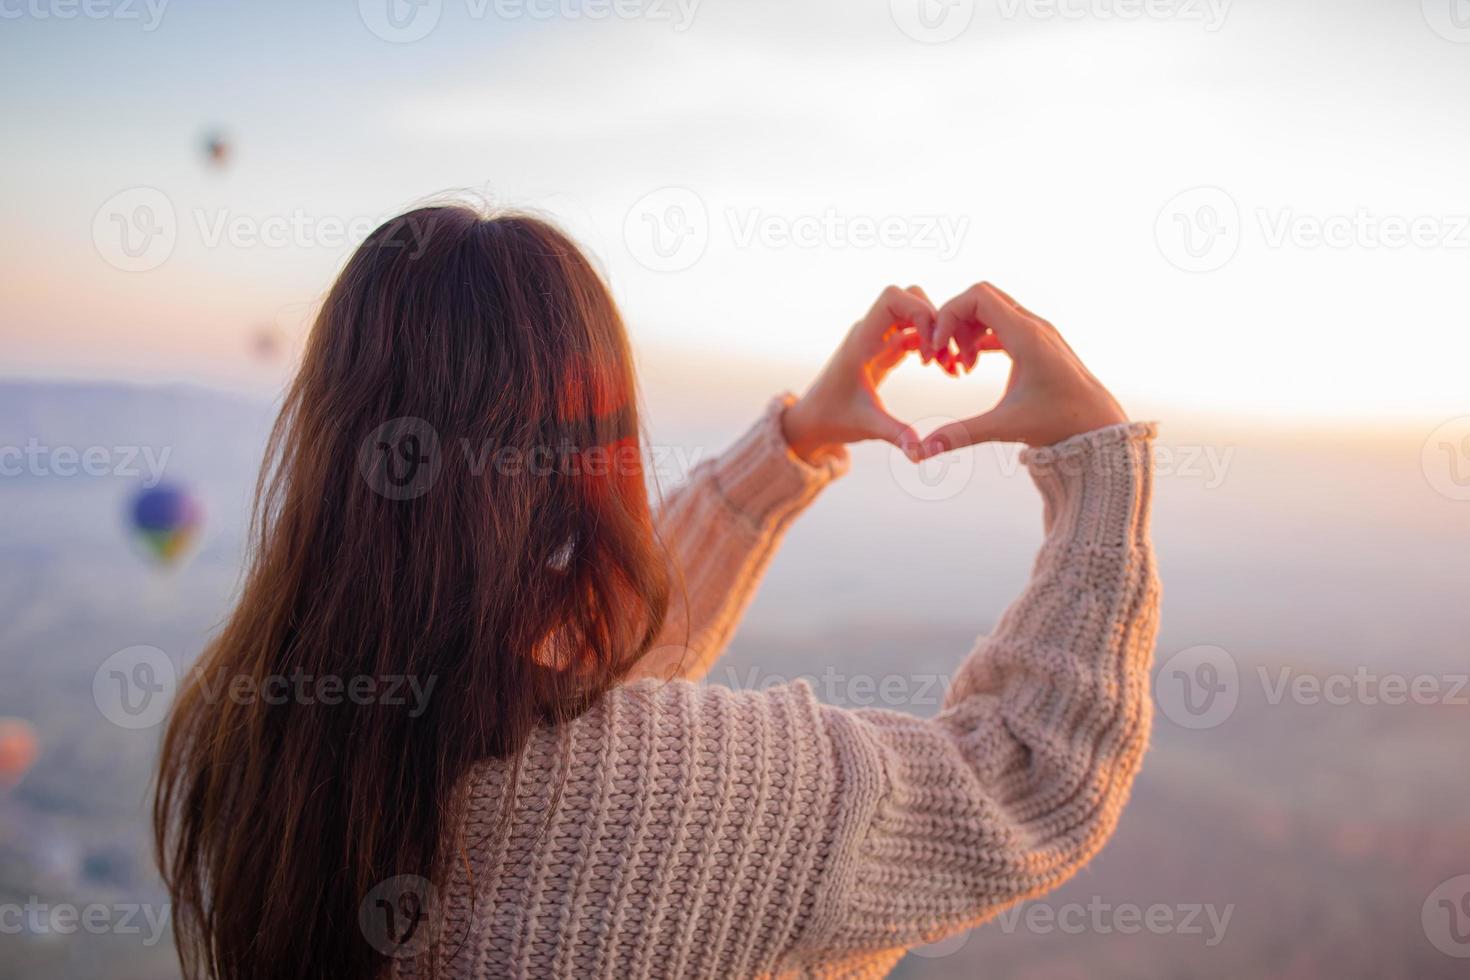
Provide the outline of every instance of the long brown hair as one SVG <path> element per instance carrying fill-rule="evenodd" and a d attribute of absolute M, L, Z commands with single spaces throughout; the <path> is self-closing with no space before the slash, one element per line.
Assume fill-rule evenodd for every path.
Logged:
<path fill-rule="evenodd" d="M 153 810 L 158 861 L 172 898 L 179 959 L 188 978 L 368 978 L 381 972 L 386 959 L 359 927 L 359 908 L 376 885 L 404 874 L 442 882 L 465 842 L 454 840 L 456 787 L 476 760 L 515 756 L 533 727 L 574 718 L 624 675 L 653 639 L 665 615 L 668 586 L 643 480 L 632 364 L 625 330 L 606 286 L 573 242 L 545 222 L 525 215 L 487 216 L 459 205 L 418 209 L 382 225 L 355 252 L 325 301 L 273 432 L 258 490 L 251 561 L 238 605 L 183 685 L 164 738 Z"/>

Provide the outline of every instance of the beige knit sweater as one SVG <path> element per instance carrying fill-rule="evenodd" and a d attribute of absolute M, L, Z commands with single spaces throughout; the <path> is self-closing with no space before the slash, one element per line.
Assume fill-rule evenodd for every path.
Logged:
<path fill-rule="evenodd" d="M 847 469 L 846 456 L 812 468 L 790 453 L 780 433 L 781 400 L 725 455 L 701 465 L 665 506 L 662 524 L 683 574 L 688 598 L 633 679 L 572 724 L 535 735 L 523 755 L 518 792 L 509 800 L 510 766 L 487 762 L 472 774 L 462 836 L 467 853 L 436 912 L 434 957 L 443 973 L 460 978 L 541 977 L 608 978 L 883 977 L 908 948 L 973 926 L 1010 904 L 1057 886 L 1093 857 L 1113 829 L 1145 750 L 1150 716 L 1147 681 L 1160 597 L 1148 537 L 1151 425 L 1135 424 L 1098 430 L 1022 456 L 1044 500 L 1046 537 L 1027 590 L 955 671 L 942 713 L 927 720 L 887 710 L 845 710 L 822 705 L 803 681 L 752 692 L 696 683 L 723 650 L 787 527 L 827 483 Z M 428 963 L 398 961 L 400 973 L 423 973 Z"/>

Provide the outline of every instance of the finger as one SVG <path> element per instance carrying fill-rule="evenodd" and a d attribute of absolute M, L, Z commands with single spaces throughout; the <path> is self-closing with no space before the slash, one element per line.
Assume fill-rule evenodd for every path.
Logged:
<path fill-rule="evenodd" d="M 931 337 L 937 310 L 922 289 L 916 286 L 901 289 L 895 286 L 889 286 L 883 292 L 869 314 L 866 323 L 870 330 L 885 331 L 894 324 L 912 325 L 921 341 L 919 350 L 926 363 L 933 357 L 932 347 L 926 345 Z"/>
<path fill-rule="evenodd" d="M 884 290 L 870 312 L 866 322 L 870 336 L 881 337 L 895 324 L 912 326 L 917 330 L 921 340 L 932 327 L 937 312 L 927 300 L 895 286 L 891 286 Z"/>
<path fill-rule="evenodd" d="M 968 370 L 972 369 L 979 353 L 979 342 L 986 332 L 984 328 L 975 323 L 964 323 L 957 329 L 954 342 L 957 349 L 957 357 L 960 364 Z"/>
<path fill-rule="evenodd" d="M 1028 309 L 1008 293 L 999 287 L 987 282 L 984 285 L 1019 312 L 1036 320 L 1043 322 L 1041 318 Z"/>
<path fill-rule="evenodd" d="M 953 377 L 957 377 L 959 373 L 957 363 L 957 359 L 955 354 L 950 348 L 946 347 L 939 350 L 935 356 L 935 360 L 944 371 Z"/>
<path fill-rule="evenodd" d="M 896 323 L 891 325 L 883 334 L 882 339 L 885 344 L 892 342 L 894 338 L 903 337 L 912 337 L 917 345 L 918 338 L 918 332 L 912 325 L 903 323 Z"/>
<path fill-rule="evenodd" d="M 1072 350 L 1069 344 L 1053 324 L 1045 318 L 1040 316 L 1017 301 L 1009 294 L 999 287 L 986 283 L 985 285 L 1022 314 L 1029 318 L 1058 340 L 1070 351 Z"/>
<path fill-rule="evenodd" d="M 926 459 L 953 450 L 990 441 L 1012 441 L 1014 437 L 1010 410 L 998 407 L 987 413 L 943 426 L 925 438 L 921 447 L 922 457 Z"/>
<path fill-rule="evenodd" d="M 880 375 L 885 374 L 902 361 L 909 353 L 918 349 L 921 342 L 916 332 L 912 330 L 895 331 L 886 339 L 884 348 L 868 363 Z"/>
<path fill-rule="evenodd" d="M 932 333 L 933 325 L 931 320 L 930 328 L 921 335 L 920 355 L 924 363 L 928 363 L 929 357 L 924 353 L 931 348 L 924 347 L 924 343 L 932 341 Z M 909 285 L 906 291 L 927 303 L 933 308 L 933 304 L 924 289 L 917 285 Z"/>
<path fill-rule="evenodd" d="M 1012 351 L 1017 347 L 1025 347 L 1041 328 L 1036 321 L 1018 309 L 986 282 L 972 287 L 948 302 L 937 313 L 936 342 L 946 342 L 965 324 L 974 324 L 993 333 L 1002 348 Z"/>
<path fill-rule="evenodd" d="M 1004 350 L 995 334 L 977 325 L 967 325 L 961 331 L 956 341 L 959 351 L 959 361 L 967 371 L 972 371 L 978 362 L 979 356 L 982 352 Z"/>
<path fill-rule="evenodd" d="M 912 461 L 917 461 L 921 456 L 922 451 L 920 439 L 912 427 L 895 419 L 880 408 L 873 406 L 864 413 L 865 425 L 871 437 L 887 442 L 897 447 Z"/>

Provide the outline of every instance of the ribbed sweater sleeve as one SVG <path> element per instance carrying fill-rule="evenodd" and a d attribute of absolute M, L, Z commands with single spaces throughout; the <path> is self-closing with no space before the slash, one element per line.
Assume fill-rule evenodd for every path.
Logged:
<path fill-rule="evenodd" d="M 652 677 L 664 680 L 702 678 L 725 649 L 790 524 L 832 480 L 846 472 L 850 463 L 845 449 L 819 465 L 809 465 L 791 452 L 781 429 L 781 415 L 794 398 L 788 394 L 773 400 L 758 422 L 721 456 L 697 465 L 687 482 L 668 497 L 658 516 L 659 535 L 670 556 L 672 587 L 669 612 L 660 635 L 628 680 Z"/>
<path fill-rule="evenodd" d="M 1095 855 L 1116 824 L 1146 747 L 1150 720 L 1147 680 L 1158 620 L 1159 590 L 1148 534 L 1152 425 L 1130 424 L 1095 431 L 1022 456 L 1044 500 L 1046 536 L 1027 589 L 959 668 L 947 692 L 943 713 L 927 720 L 889 711 L 823 709 L 824 721 L 844 774 L 836 824 L 857 821 L 818 911 L 805 956 L 828 965 L 937 939 L 988 917 L 1007 905 L 1056 887 Z"/>

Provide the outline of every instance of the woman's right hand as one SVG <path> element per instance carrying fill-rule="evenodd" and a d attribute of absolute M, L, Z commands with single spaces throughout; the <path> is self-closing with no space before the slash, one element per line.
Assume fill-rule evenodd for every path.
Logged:
<path fill-rule="evenodd" d="M 981 350 L 1004 350 L 1014 362 L 1004 394 L 995 407 L 983 414 L 941 427 L 925 439 L 922 449 L 924 457 L 988 441 L 1022 442 L 1032 446 L 1046 446 L 1095 429 L 1129 421 L 1119 403 L 1087 369 L 1052 324 L 1029 311 L 990 283 L 979 283 L 945 304 L 939 311 L 926 351 L 948 352 L 951 340 L 958 346 L 958 361 L 972 367 Z"/>
<path fill-rule="evenodd" d="M 936 312 L 922 289 L 913 285 L 906 290 L 890 285 L 866 315 L 850 331 L 809 390 L 784 413 L 783 430 L 793 452 L 810 462 L 819 459 L 844 444 L 871 439 L 888 441 L 916 460 L 921 451 L 917 436 L 909 426 L 893 418 L 885 408 L 877 389 L 889 373 L 912 351 L 919 349 L 919 334 L 934 329 Z"/>

